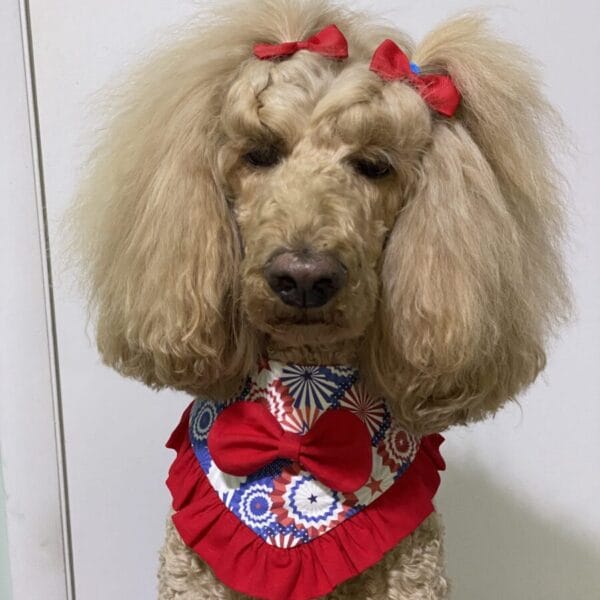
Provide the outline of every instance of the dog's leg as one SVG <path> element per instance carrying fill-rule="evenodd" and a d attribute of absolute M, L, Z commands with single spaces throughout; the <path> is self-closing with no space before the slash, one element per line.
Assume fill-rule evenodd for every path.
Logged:
<path fill-rule="evenodd" d="M 410 536 L 386 555 L 382 561 L 361 575 L 343 584 L 323 600 L 443 600 L 447 598 L 447 584 L 444 573 L 444 563 L 441 537 L 442 533 L 439 517 L 435 514 L 430 517 Z M 169 519 L 167 525 L 166 541 L 161 553 L 159 576 L 159 600 L 243 600 L 248 598 L 231 590 L 218 581 L 205 563 L 192 551 L 186 547 Z"/>
<path fill-rule="evenodd" d="M 445 572 L 445 563 L 443 549 L 443 529 L 439 515 L 435 513 L 426 520 L 420 528 L 397 549 L 391 553 L 390 559 L 387 563 L 388 573 L 387 577 L 389 589 L 387 597 L 391 600 L 444 600 L 448 598 L 449 588 Z"/>
<path fill-rule="evenodd" d="M 337 588 L 335 592 L 326 598 L 328 600 L 445 600 L 448 596 L 448 585 L 445 577 L 441 522 L 439 516 L 434 513 L 419 528 L 385 556 L 383 560 L 361 575 Z"/>
<path fill-rule="evenodd" d="M 158 600 L 241 600 L 245 597 L 232 591 L 217 580 L 207 565 L 200 559 L 198 555 L 185 545 L 169 517 L 167 522 L 166 537 L 160 556 L 160 565 L 158 574 L 159 586 Z"/>

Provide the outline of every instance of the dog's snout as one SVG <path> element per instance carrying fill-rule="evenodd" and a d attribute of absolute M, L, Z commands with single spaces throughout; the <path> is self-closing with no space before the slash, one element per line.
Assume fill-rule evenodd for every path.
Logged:
<path fill-rule="evenodd" d="M 345 283 L 346 279 L 346 270 L 339 260 L 328 254 L 322 253 L 299 253 L 287 251 L 277 255 L 269 261 L 264 272 L 266 280 L 271 288 L 285 304 L 299 308 L 317 308 L 324 305 L 335 296 Z"/>

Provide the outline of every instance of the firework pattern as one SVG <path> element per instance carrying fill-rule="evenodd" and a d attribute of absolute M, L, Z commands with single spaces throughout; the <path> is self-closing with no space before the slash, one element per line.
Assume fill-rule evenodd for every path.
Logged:
<path fill-rule="evenodd" d="M 269 544 L 282 548 L 291 548 L 324 534 L 362 510 L 392 486 L 410 465 L 419 447 L 419 438 L 411 435 L 395 424 L 383 398 L 370 396 L 354 368 L 342 366 L 303 366 L 263 360 L 238 393 L 220 404 L 205 398 L 196 398 L 190 417 L 189 432 L 191 443 L 200 466 L 223 503 L 248 527 Z M 305 434 L 325 411 L 341 408 L 350 410 L 364 422 L 371 436 L 373 466 L 371 476 L 364 486 L 351 494 L 345 494 L 327 487 L 293 461 L 279 459 L 247 477 L 238 477 L 221 472 L 212 459 L 207 444 L 208 433 L 219 413 L 234 402 L 257 402 L 263 404 L 278 421 L 283 430 L 299 434 Z"/>

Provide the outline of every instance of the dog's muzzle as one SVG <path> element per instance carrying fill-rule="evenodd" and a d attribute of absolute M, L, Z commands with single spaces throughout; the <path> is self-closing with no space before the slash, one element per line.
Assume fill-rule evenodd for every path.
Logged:
<path fill-rule="evenodd" d="M 264 276 L 272 290 L 287 305 L 302 309 L 322 307 L 330 301 L 346 283 L 347 275 L 346 267 L 334 257 L 326 253 L 320 253 L 283 251 L 274 255 L 267 263 L 264 270 Z"/>

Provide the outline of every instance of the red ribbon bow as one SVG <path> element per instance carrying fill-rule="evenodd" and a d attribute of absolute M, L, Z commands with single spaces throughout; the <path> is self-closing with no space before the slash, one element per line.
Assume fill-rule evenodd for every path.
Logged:
<path fill-rule="evenodd" d="M 412 71 L 417 65 L 412 65 L 404 52 L 391 39 L 386 39 L 375 51 L 371 59 L 370 69 L 386 80 L 407 80 L 419 93 L 431 108 L 441 114 L 448 117 L 453 116 L 461 100 L 461 95 L 450 77 L 446 75 L 432 74 L 421 75 Z"/>
<path fill-rule="evenodd" d="M 348 46 L 347 41 L 342 32 L 333 24 L 326 27 L 318 33 L 304 41 L 286 42 L 279 44 L 257 44 L 253 47 L 255 56 L 261 59 L 268 59 L 279 58 L 291 55 L 300 50 L 306 50 L 317 53 L 330 58 L 342 59 L 348 57 Z"/>
<path fill-rule="evenodd" d="M 336 409 L 325 412 L 305 435 L 294 434 L 283 430 L 274 416 L 263 405 L 252 402 L 239 402 L 224 410 L 215 421 L 208 436 L 208 447 L 212 458 L 221 471 L 238 476 L 248 476 L 279 458 L 290 459 L 297 462 L 318 480 L 332 489 L 345 493 L 353 492 L 365 484 L 372 472 L 372 456 L 370 435 L 362 420 L 347 409 Z"/>

